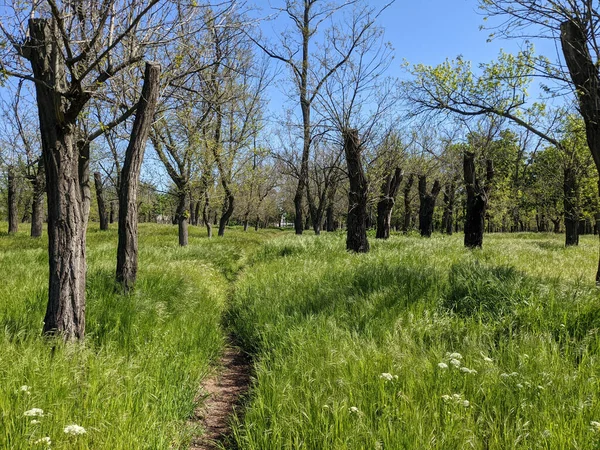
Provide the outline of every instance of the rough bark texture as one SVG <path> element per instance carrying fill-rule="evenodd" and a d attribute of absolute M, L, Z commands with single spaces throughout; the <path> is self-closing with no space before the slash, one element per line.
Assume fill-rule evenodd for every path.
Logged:
<path fill-rule="evenodd" d="M 133 288 L 137 277 L 138 251 L 137 233 L 138 215 L 137 195 L 140 171 L 146 144 L 159 93 L 159 80 L 161 68 L 158 63 L 146 63 L 144 82 L 140 99 L 137 108 L 134 122 L 121 173 L 119 196 L 119 222 L 116 279 L 123 287 L 126 292 Z"/>
<path fill-rule="evenodd" d="M 178 228 L 179 246 L 187 246 L 189 238 L 188 237 L 188 221 L 189 213 L 187 209 L 187 194 L 184 192 L 180 192 L 179 196 L 178 205 L 176 213 Z"/>
<path fill-rule="evenodd" d="M 75 137 L 77 130 L 75 124 L 77 116 L 89 98 L 89 94 L 75 90 L 69 99 L 58 92 L 67 92 L 70 87 L 66 80 L 62 55 L 57 43 L 58 35 L 52 21 L 45 19 L 29 19 L 29 38 L 21 48 L 21 54 L 30 61 L 34 78 L 40 81 L 35 84 L 42 148 L 48 194 L 48 226 L 49 280 L 48 301 L 43 330 L 47 334 L 59 334 L 68 340 L 84 337 L 85 329 L 85 287 L 86 271 L 85 250 L 87 221 L 89 210 L 89 184 L 85 177 L 89 175 L 88 166 L 89 162 L 88 145 L 77 146 Z"/>
<path fill-rule="evenodd" d="M 596 167 L 600 172 L 600 79 L 597 65 L 594 62 L 588 49 L 585 25 L 576 19 L 566 21 L 561 24 L 561 46 L 570 75 L 576 90 L 579 106 L 585 125 L 587 142 L 593 157 Z M 566 245 L 578 245 L 577 225 L 574 221 L 573 215 L 567 213 L 567 199 L 565 195 L 565 215 Z M 600 284 L 600 257 L 599 259 L 595 283 Z M 565 190 L 566 192 L 567 176 L 565 172 Z M 591 29 L 591 34 L 597 31 Z"/>
<path fill-rule="evenodd" d="M 203 220 L 207 229 L 207 234 L 208 238 L 212 238 L 212 226 L 210 216 L 210 197 L 208 192 L 207 190 L 204 194 L 205 198 L 203 210 Z"/>
<path fill-rule="evenodd" d="M 44 212 L 43 203 L 44 199 L 44 195 L 46 191 L 43 159 L 40 157 L 36 174 L 30 180 L 32 184 L 33 193 L 32 198 L 31 230 L 31 237 L 41 237 L 43 232 Z"/>
<path fill-rule="evenodd" d="M 101 174 L 98 172 L 94 172 L 94 179 L 99 216 L 100 224 L 100 230 L 105 231 L 109 229 L 108 217 L 108 213 L 106 207 L 106 203 L 104 199 L 104 192 Z"/>
<path fill-rule="evenodd" d="M 437 197 L 441 189 L 441 186 L 438 180 L 435 180 L 431 193 L 427 193 L 427 180 L 425 175 L 420 175 L 419 180 L 418 187 L 420 203 L 419 214 L 419 227 L 421 236 L 426 237 L 430 237 L 433 231 L 433 216 Z"/>
<path fill-rule="evenodd" d="M 403 221 L 402 230 L 404 234 L 408 233 L 410 226 L 412 212 L 411 207 L 410 191 L 414 182 L 414 175 L 411 173 L 404 188 L 403 195 L 404 193 L 404 214 Z"/>
<path fill-rule="evenodd" d="M 380 198 L 377 205 L 377 223 L 376 238 L 381 239 L 388 239 L 390 234 L 391 222 L 391 218 L 395 202 L 395 198 L 402 180 L 403 176 L 402 172 L 400 168 L 396 168 L 393 173 L 389 173 L 381 187 Z"/>
<path fill-rule="evenodd" d="M 578 195 L 578 183 L 577 176 L 574 170 L 570 168 L 564 168 L 563 198 L 565 231 L 565 246 L 577 246 L 579 242 L 579 226 Z"/>
<path fill-rule="evenodd" d="M 489 159 L 487 162 L 487 180 L 486 187 L 482 186 L 476 175 L 474 160 L 474 154 L 470 152 L 466 152 L 463 160 L 464 178 L 467 195 L 466 206 L 465 229 L 464 245 L 469 248 L 482 247 L 484 227 L 485 213 L 487 207 L 489 186 L 494 173 L 492 163 Z"/>
<path fill-rule="evenodd" d="M 366 224 L 367 216 L 368 186 L 362 165 L 361 156 L 360 157 L 361 148 L 358 131 L 354 129 L 347 129 L 342 132 L 350 187 L 348 195 L 347 239 L 346 244 L 347 249 L 356 252 L 365 253 L 369 251 L 369 244 L 367 239 Z"/>
<path fill-rule="evenodd" d="M 8 193 L 8 233 L 10 234 L 18 232 L 18 225 L 17 190 L 17 180 L 14 166 L 10 165 L 7 171 Z"/>
<path fill-rule="evenodd" d="M 234 203 L 235 199 L 232 192 L 229 187 L 229 184 L 222 182 L 222 184 L 226 193 L 225 201 L 223 205 L 222 215 L 219 220 L 219 225 L 218 236 L 224 236 L 225 229 L 234 211 Z"/>
<path fill-rule="evenodd" d="M 446 185 L 444 192 L 444 211 L 442 219 L 442 231 L 451 236 L 453 232 L 454 201 L 455 201 L 455 187 L 454 180 Z"/>

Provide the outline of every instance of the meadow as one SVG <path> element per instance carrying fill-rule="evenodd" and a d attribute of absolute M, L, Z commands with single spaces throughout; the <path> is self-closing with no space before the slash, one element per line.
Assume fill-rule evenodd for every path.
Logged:
<path fill-rule="evenodd" d="M 290 232 L 229 230 L 224 238 L 206 239 L 204 231 L 191 227 L 190 246 L 180 249 L 173 226 L 141 225 L 139 283 L 133 295 L 116 294 L 113 282 L 116 230 L 88 232 L 87 338 L 83 344 L 67 345 L 40 336 L 46 298 L 47 254 L 44 240 L 33 240 L 24 233 L 0 238 L 0 448 L 23 449 L 48 447 L 42 438 L 49 437 L 53 449 L 187 449 L 192 435 L 203 431 L 190 424 L 199 385 L 220 354 L 229 334 L 254 358 L 255 372 L 252 385 L 238 416 L 232 419 L 233 434 L 227 448 L 254 449 L 554 449 L 600 448 L 600 291 L 593 285 L 599 238 L 584 235 L 578 248 L 564 248 L 562 234 L 492 234 L 485 237 L 483 250 L 469 251 L 462 246 L 462 236 L 392 236 L 387 242 L 371 239 L 372 251 L 367 255 L 347 254 L 343 232 L 296 237 Z M 63 432 L 71 423 L 85 428 L 85 435 Z"/>

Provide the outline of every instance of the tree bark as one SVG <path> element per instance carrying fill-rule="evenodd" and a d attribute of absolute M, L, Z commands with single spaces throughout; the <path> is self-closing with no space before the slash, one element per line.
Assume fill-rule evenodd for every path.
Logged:
<path fill-rule="evenodd" d="M 435 180 L 431 193 L 427 193 L 427 180 L 425 175 L 419 175 L 419 180 L 418 187 L 420 203 L 419 214 L 419 226 L 421 237 L 430 237 L 433 230 L 433 216 L 437 197 L 441 189 L 441 186 L 438 180 Z"/>
<path fill-rule="evenodd" d="M 494 173 L 491 159 L 487 161 L 486 186 L 482 187 L 476 175 L 474 160 L 474 153 L 469 152 L 465 152 L 463 162 L 464 178 L 467 194 L 466 207 L 465 228 L 464 245 L 469 248 L 481 248 L 483 239 L 485 212 L 487 207 L 489 187 Z"/>
<path fill-rule="evenodd" d="M 411 218 L 412 213 L 411 206 L 410 191 L 414 182 L 414 174 L 410 174 L 410 175 L 404 188 L 404 213 L 402 230 L 404 234 L 408 233 L 410 228 Z"/>
<path fill-rule="evenodd" d="M 207 189 L 204 194 L 205 198 L 203 210 L 203 220 L 207 229 L 207 234 L 208 238 L 212 238 L 212 225 L 210 215 L 210 197 Z"/>
<path fill-rule="evenodd" d="M 354 252 L 365 253 L 369 251 L 369 246 L 366 229 L 368 190 L 368 185 L 364 172 L 360 155 L 361 145 L 357 129 L 346 129 L 342 131 L 350 187 L 348 195 L 349 204 L 348 207 L 346 248 Z"/>
<path fill-rule="evenodd" d="M 563 199 L 565 230 L 565 246 L 577 246 L 579 242 L 579 232 L 578 187 L 578 181 L 575 171 L 571 168 L 564 168 Z"/>
<path fill-rule="evenodd" d="M 46 191 L 43 159 L 40 157 L 36 174 L 31 180 L 33 191 L 31 221 L 31 237 L 41 237 L 43 232 L 44 212 L 43 205 L 44 195 Z"/>
<path fill-rule="evenodd" d="M 8 234 L 18 233 L 18 225 L 17 188 L 17 179 L 15 171 L 15 167 L 13 165 L 9 165 L 7 170 L 8 188 Z"/>
<path fill-rule="evenodd" d="M 403 174 L 400 168 L 396 168 L 393 173 L 388 173 L 385 181 L 381 187 L 380 199 L 377 205 L 377 222 L 376 239 L 388 239 L 390 234 L 391 222 L 391 218 L 395 202 L 395 198 L 401 182 L 403 178 Z"/>
<path fill-rule="evenodd" d="M 109 229 L 108 218 L 108 213 L 106 209 L 106 204 L 104 198 L 103 185 L 101 175 L 99 172 L 94 172 L 94 180 L 96 192 L 96 196 L 98 207 L 99 216 L 100 224 L 100 230 L 105 231 Z"/>
<path fill-rule="evenodd" d="M 444 192 L 444 211 L 442 221 L 442 231 L 451 236 L 453 232 L 454 201 L 455 201 L 455 185 L 453 180 L 446 185 Z"/>
<path fill-rule="evenodd" d="M 126 292 L 134 287 L 137 275 L 138 255 L 137 227 L 138 215 L 137 195 L 140 171 L 146 144 L 159 93 L 159 80 L 161 68 L 159 64 L 146 62 L 144 82 L 140 99 L 137 108 L 134 122 L 121 173 L 119 196 L 119 219 L 116 279 Z"/>
<path fill-rule="evenodd" d="M 187 209 L 187 201 L 188 197 L 186 191 L 180 191 L 178 197 L 178 205 L 176 213 L 178 228 L 179 246 L 187 246 L 189 240 L 188 225 L 188 221 L 189 213 Z"/>

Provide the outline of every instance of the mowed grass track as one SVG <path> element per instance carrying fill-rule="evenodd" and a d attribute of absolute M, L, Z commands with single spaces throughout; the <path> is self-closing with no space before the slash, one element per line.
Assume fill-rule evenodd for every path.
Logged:
<path fill-rule="evenodd" d="M 342 233 L 319 236 L 286 236 L 263 244 L 237 282 L 227 322 L 245 348 L 255 354 L 256 378 L 243 415 L 236 419 L 234 429 L 236 445 L 244 449 L 600 449 L 600 291 L 593 285 L 598 251 L 598 237 L 583 237 L 578 248 L 563 248 L 563 235 L 536 234 L 486 235 L 483 250 L 469 251 L 462 247 L 462 236 L 428 238 L 395 236 L 385 243 L 371 240 L 372 252 L 366 255 L 347 254 Z"/>
<path fill-rule="evenodd" d="M 41 333 L 47 295 L 47 239 L 35 240 L 28 237 L 25 229 L 15 236 L 0 235 L 0 430 L 0 448 L 15 450 L 47 447 L 39 438 L 50 437 L 52 449 L 158 449 L 187 448 L 191 435 L 202 432 L 185 424 L 193 413 L 195 397 L 201 380 L 225 343 L 221 320 L 231 282 L 246 260 L 246 255 L 274 233 L 245 233 L 230 230 L 225 238 L 208 240 L 202 230 L 191 227 L 190 245 L 186 248 L 178 247 L 176 227 L 144 224 L 140 226 L 140 251 L 138 284 L 134 293 L 127 296 L 116 294 L 113 281 L 116 257 L 116 228 L 106 232 L 96 231 L 93 223 L 88 233 L 87 334 L 84 344 L 66 345 L 43 339 Z M 77 436 L 66 434 L 63 429 L 71 424 L 82 426 L 88 432 Z M 34 408 L 43 409 L 43 416 L 24 416 Z"/>

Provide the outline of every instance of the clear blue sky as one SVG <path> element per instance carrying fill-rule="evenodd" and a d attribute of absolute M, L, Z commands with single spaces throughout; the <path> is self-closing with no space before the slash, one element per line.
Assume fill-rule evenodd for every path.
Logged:
<path fill-rule="evenodd" d="M 490 31 L 478 29 L 484 22 L 484 16 L 478 8 L 479 4 L 477 0 L 397 0 L 380 17 L 379 23 L 385 30 L 386 40 L 392 43 L 395 50 L 395 59 L 389 70 L 389 75 L 404 78 L 408 75 L 400 68 L 404 59 L 411 64 L 421 63 L 431 65 L 441 64 L 447 57 L 451 59 L 461 55 L 464 59 L 472 61 L 474 68 L 478 64 L 495 59 L 501 49 L 508 52 L 517 52 L 523 43 L 515 40 L 497 39 L 487 42 Z M 533 42 L 537 53 L 545 54 L 551 59 L 555 58 L 556 53 L 553 43 L 546 41 Z M 272 111 L 279 111 L 283 96 L 273 88 L 270 93 Z M 384 6 L 388 0 L 370 0 L 370 6 Z M 263 24 L 263 31 L 268 35 L 272 34 L 272 24 Z M 268 13 L 267 0 L 260 0 L 265 2 L 263 13 Z M 277 5 L 284 0 L 271 0 L 271 4 Z M 494 24 L 490 18 L 486 25 Z"/>

